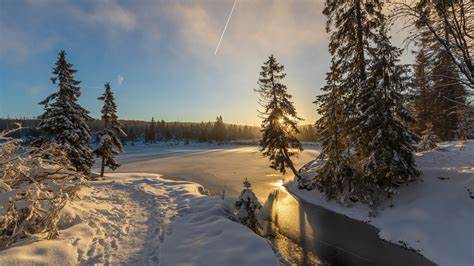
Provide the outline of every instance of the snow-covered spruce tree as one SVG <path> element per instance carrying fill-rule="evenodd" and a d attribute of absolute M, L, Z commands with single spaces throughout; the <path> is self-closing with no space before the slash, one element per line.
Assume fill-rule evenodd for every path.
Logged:
<path fill-rule="evenodd" d="M 435 143 L 439 142 L 439 138 L 435 133 L 433 129 L 433 125 L 432 123 L 428 123 L 425 129 L 422 133 L 421 139 L 419 143 L 418 144 L 418 150 L 421 151 L 425 151 L 434 150 L 438 148 L 437 144 Z"/>
<path fill-rule="evenodd" d="M 261 226 L 257 218 L 257 212 L 261 209 L 262 205 L 261 204 L 250 187 L 251 187 L 251 184 L 246 178 L 243 184 L 244 184 L 244 188 L 241 193 L 239 197 L 235 203 L 235 206 L 237 210 L 236 214 L 240 222 L 248 227 L 257 234 Z"/>
<path fill-rule="evenodd" d="M 377 36 L 374 40 L 376 47 L 372 50 L 373 54 L 368 70 L 367 86 L 360 91 L 358 106 L 360 114 L 354 131 L 357 132 L 357 151 L 355 155 L 358 159 L 358 169 L 362 176 L 353 183 L 356 197 L 374 207 L 381 201 L 383 196 L 392 196 L 399 185 L 415 180 L 419 174 L 415 166 L 413 143 L 416 137 L 404 124 L 414 121 L 409 111 L 404 107 L 405 99 L 403 93 L 407 91 L 407 67 L 399 64 L 399 58 L 401 54 L 401 50 L 391 45 L 384 22 L 379 28 Z"/>
<path fill-rule="evenodd" d="M 100 137 L 100 144 L 94 152 L 97 156 L 102 158 L 101 165 L 101 171 L 100 176 L 104 176 L 104 170 L 106 166 L 114 170 L 121 165 L 113 157 L 123 151 L 123 146 L 120 140 L 117 136 L 117 134 L 126 135 L 122 129 L 122 124 L 118 121 L 117 108 L 112 90 L 109 83 L 105 83 L 105 92 L 97 99 L 104 102 L 101 112 L 102 114 L 101 120 L 102 118 L 104 129 L 99 133 Z"/>
<path fill-rule="evenodd" d="M 376 31 L 380 24 L 380 11 L 381 3 L 377 0 L 356 0 L 350 1 L 326 0 L 323 13 L 328 18 L 326 30 L 330 35 L 329 50 L 332 57 L 331 68 L 326 78 L 327 82 L 326 86 L 321 89 L 326 93 L 317 98 L 315 102 L 318 106 L 318 113 L 322 116 L 317 123 L 318 134 L 322 141 L 322 151 L 319 158 L 324 160 L 320 170 L 315 178 L 316 186 L 330 198 L 340 197 L 352 191 L 353 184 L 359 175 L 354 167 L 354 153 L 356 149 L 355 144 L 359 133 L 353 130 L 360 117 L 358 102 L 359 96 L 362 90 L 367 87 L 367 66 L 370 61 L 370 44 L 374 42 Z"/>
<path fill-rule="evenodd" d="M 53 70 L 54 77 L 51 78 L 52 83 L 58 86 L 58 91 L 50 95 L 44 100 L 39 103 L 44 106 L 45 111 L 39 118 L 38 129 L 42 130 L 51 135 L 58 144 L 62 145 L 64 150 L 73 166 L 79 171 L 87 175 L 90 173 L 90 169 L 93 164 L 93 157 L 92 150 L 90 146 L 91 135 L 90 130 L 87 124 L 87 120 L 90 120 L 89 112 L 79 105 L 78 100 L 81 94 L 79 84 L 81 82 L 74 79 L 74 74 L 77 71 L 73 69 L 73 65 L 67 62 L 66 58 L 66 54 L 63 49 L 59 54 L 55 67 Z"/>
<path fill-rule="evenodd" d="M 295 136 L 299 133 L 297 126 L 297 121 L 302 119 L 298 117 L 291 98 L 291 95 L 287 93 L 287 87 L 282 82 L 286 75 L 284 72 L 284 66 L 278 63 L 272 54 L 262 67 L 258 84 L 260 88 L 255 90 L 260 94 L 260 103 L 263 109 L 260 113 L 263 120 L 261 124 L 262 139 L 260 141 L 260 149 L 264 156 L 268 156 L 271 163 L 270 167 L 284 173 L 286 172 L 286 167 L 289 167 L 297 177 L 300 177 L 291 159 L 298 152 L 303 150 L 302 145 Z"/>
<path fill-rule="evenodd" d="M 322 150 L 318 158 L 324 162 L 319 169 L 315 180 L 300 179 L 299 184 L 300 188 L 304 188 L 310 190 L 317 186 L 320 191 L 324 192 L 329 199 L 333 199 L 339 194 L 344 192 L 344 188 L 350 186 L 352 173 L 349 159 L 347 149 L 350 145 L 348 143 L 348 137 L 345 133 L 344 122 L 346 118 L 344 107 L 344 89 L 339 85 L 339 79 L 338 72 L 334 63 L 331 67 L 331 71 L 327 73 L 326 84 L 322 89 L 325 93 L 317 97 L 314 103 L 318 104 L 318 113 L 321 117 L 316 123 L 316 128 L 320 137 Z"/>

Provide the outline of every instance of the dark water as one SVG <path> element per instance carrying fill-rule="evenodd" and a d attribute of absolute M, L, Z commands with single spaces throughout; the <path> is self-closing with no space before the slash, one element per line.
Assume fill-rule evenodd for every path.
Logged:
<path fill-rule="evenodd" d="M 268 231 L 274 231 L 273 241 L 283 255 L 291 264 L 300 265 L 319 265 L 323 264 L 336 265 L 434 265 L 432 262 L 415 252 L 382 240 L 378 236 L 378 229 L 366 223 L 358 221 L 297 199 L 290 194 L 283 188 L 279 188 L 268 197 L 265 213 L 272 222 L 266 223 Z"/>

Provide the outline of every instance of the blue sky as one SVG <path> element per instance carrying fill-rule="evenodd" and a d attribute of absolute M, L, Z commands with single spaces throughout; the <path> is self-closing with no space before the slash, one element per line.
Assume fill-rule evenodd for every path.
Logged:
<path fill-rule="evenodd" d="M 327 49 L 327 36 L 324 30 L 326 20 L 322 14 L 322 1 L 301 0 L 297 1 L 262 1 L 238 0 L 231 20 L 217 55 L 214 51 L 234 0 L 176 1 L 169 0 L 157 1 L 146 0 L 130 1 L 109 0 L 83 1 L 62 1 L 44 0 L 16 1 L 0 0 L 0 117 L 31 117 L 41 114 L 42 108 L 37 103 L 56 89 L 50 82 L 51 70 L 60 49 L 65 49 L 69 59 L 78 71 L 76 78 L 82 81 L 82 96 L 80 101 L 96 118 L 101 107 L 97 97 L 103 92 L 103 83 L 110 81 L 115 92 L 121 118 L 147 120 L 152 118 L 173 121 L 203 121 L 214 120 L 217 115 L 222 115 L 225 122 L 258 125 L 256 84 L 260 66 L 272 52 L 286 68 L 289 93 L 293 95 L 297 110 L 306 123 L 313 123 L 316 118 L 315 107 L 312 102 L 323 84 L 330 58 Z"/>

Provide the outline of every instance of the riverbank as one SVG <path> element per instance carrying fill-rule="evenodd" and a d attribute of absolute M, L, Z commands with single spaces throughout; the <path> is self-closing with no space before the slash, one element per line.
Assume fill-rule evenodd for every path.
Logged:
<path fill-rule="evenodd" d="M 459 150 L 459 142 L 442 143 L 439 151 L 418 153 L 416 157 L 418 167 L 422 172 L 421 180 L 402 188 L 393 201 L 388 203 L 380 208 L 376 217 L 369 217 L 370 209 L 366 206 L 356 203 L 351 206 L 344 206 L 334 201 L 327 201 L 323 195 L 317 191 L 311 191 L 299 190 L 295 181 L 289 182 L 286 186 L 290 192 L 306 202 L 372 225 L 379 229 L 378 236 L 382 239 L 415 250 L 427 258 L 440 265 L 472 265 L 474 261 L 474 232 L 472 228 L 474 221 L 474 141 L 468 141 L 463 151 Z M 316 167 L 310 167 L 302 174 L 315 176 Z"/>
<path fill-rule="evenodd" d="M 156 174 L 132 173 L 114 173 L 101 180 L 88 182 L 79 193 L 80 199 L 70 202 L 62 211 L 60 222 L 60 234 L 57 239 L 35 241 L 34 237 L 0 252 L 0 265 L 35 265 L 39 264 L 58 265 L 97 264 L 178 265 L 278 265 L 279 261 L 267 240 L 256 235 L 249 229 L 242 225 L 229 219 L 230 214 L 220 198 L 207 196 L 203 187 L 195 183 L 184 181 L 175 181 L 164 179 Z"/>

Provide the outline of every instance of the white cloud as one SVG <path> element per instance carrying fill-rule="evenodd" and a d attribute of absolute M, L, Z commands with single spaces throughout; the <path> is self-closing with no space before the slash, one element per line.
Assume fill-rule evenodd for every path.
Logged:
<path fill-rule="evenodd" d="M 104 1 L 95 6 L 92 12 L 81 12 L 81 17 L 83 20 L 87 20 L 93 23 L 98 23 L 104 25 L 110 29 L 119 29 L 123 30 L 128 31 L 134 30 L 137 24 L 135 16 L 132 12 L 124 8 L 115 1 Z"/>
<path fill-rule="evenodd" d="M 117 77 L 117 82 L 118 86 L 121 86 L 125 79 L 122 75 L 119 74 Z"/>

